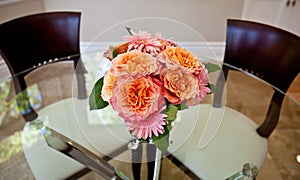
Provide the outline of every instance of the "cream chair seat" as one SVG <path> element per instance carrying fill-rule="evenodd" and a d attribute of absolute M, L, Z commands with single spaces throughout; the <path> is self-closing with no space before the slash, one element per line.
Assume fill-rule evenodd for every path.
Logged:
<path fill-rule="evenodd" d="M 171 153 L 194 173 L 202 179 L 212 180 L 225 179 L 233 175 L 242 170 L 244 164 L 250 163 L 260 168 L 264 161 L 268 148 L 267 139 L 262 137 L 257 134 L 256 130 L 258 126 L 249 118 L 237 111 L 228 107 L 220 108 L 215 108 L 207 104 L 200 104 L 202 105 L 192 107 L 188 110 L 183 111 L 181 115 L 181 119 L 171 133 L 170 139 L 173 143 L 168 149 Z M 200 138 L 207 122 L 214 113 L 219 113 L 223 113 L 221 124 L 218 131 L 210 143 L 204 147 L 200 147 Z M 183 129 L 190 130 L 189 126 L 195 124 L 195 126 L 191 133 L 190 137 L 182 144 L 182 135 Z"/>
<path fill-rule="evenodd" d="M 88 106 L 88 100 L 80 100 L 76 98 L 70 98 L 52 104 L 38 111 L 38 119 L 42 121 L 45 126 L 49 127 L 70 138 L 100 157 L 102 157 L 128 143 L 131 139 L 131 138 L 124 124 L 116 123 L 108 128 L 102 125 L 89 125 L 86 123 L 86 128 L 90 129 L 82 129 L 80 121 L 88 122 L 89 114 L 94 112 L 89 111 Z M 24 153 L 27 161 L 36 179 L 64 179 L 84 168 L 84 166 L 76 161 L 70 158 L 58 151 L 48 146 L 40 130 L 41 129 L 35 129 L 31 122 L 27 122 L 22 133 L 22 141 Z M 90 131 L 102 146 L 101 151 L 97 150 L 95 146 L 89 142 L 89 141 L 84 132 L 86 131 Z M 111 130 L 123 132 L 123 139 L 120 139 L 111 134 Z"/>

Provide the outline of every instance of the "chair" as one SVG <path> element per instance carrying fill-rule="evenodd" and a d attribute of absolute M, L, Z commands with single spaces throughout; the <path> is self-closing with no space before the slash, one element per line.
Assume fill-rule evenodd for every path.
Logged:
<path fill-rule="evenodd" d="M 18 74 L 18 76 L 13 76 L 13 80 L 16 93 L 17 94 L 23 91 L 27 88 L 24 77 L 32 71 L 23 71 L 39 65 L 47 63 L 53 63 L 55 58 L 67 57 L 76 54 L 80 54 L 79 44 L 80 22 L 80 12 L 51 12 L 49 13 L 44 13 L 31 15 L 15 19 L 1 24 L 0 29 L 0 37 L 1 41 L 0 46 L 0 52 L 8 66 L 9 69 L 12 75 Z M 70 59 L 69 60 L 74 62 L 74 68 L 76 71 L 79 89 L 78 96 L 81 99 L 86 97 L 85 89 L 82 82 L 83 78 L 84 68 L 78 58 Z M 23 111 L 20 112 L 26 121 L 30 121 L 36 118 L 37 115 L 30 105 Z"/>
<path fill-rule="evenodd" d="M 32 130 L 30 122 L 37 119 L 44 119 L 49 112 L 43 113 L 43 109 L 37 111 L 33 109 L 29 102 L 29 99 L 26 90 L 28 86 L 35 83 L 39 84 L 45 77 L 54 76 L 62 76 L 60 72 L 69 73 L 72 78 L 76 73 L 78 95 L 78 99 L 86 99 L 86 94 L 84 78 L 85 69 L 78 56 L 71 56 L 80 54 L 79 41 L 80 43 L 80 22 L 81 12 L 48 12 L 21 17 L 4 23 L 0 25 L 0 51 L 11 73 L 16 94 L 22 93 L 24 96 L 18 101 L 21 114 L 26 122 L 22 135 L 24 153 L 30 167 L 34 175 L 37 179 L 58 178 L 65 178 L 85 168 L 83 165 L 63 155 L 47 146 L 46 142 L 38 130 Z M 84 145 L 94 152 L 99 154 L 85 139 L 78 126 L 73 112 L 65 112 L 62 117 L 57 117 L 57 125 L 62 124 L 66 125 L 62 129 L 62 133 L 66 133 L 81 144 Z M 33 80 L 29 77 L 35 73 L 44 73 L 44 76 L 39 75 Z M 68 57 L 72 58 L 64 58 L 65 62 L 58 61 L 54 58 Z M 68 133 L 70 128 L 79 133 L 73 134 Z M 70 81 L 69 88 L 72 88 L 73 81 Z M 69 66 L 67 64 L 73 61 L 73 65 Z M 33 70 L 34 65 L 39 67 Z M 63 165 L 65 168 L 56 168 Z M 24 110 L 24 103 L 26 106 Z"/>
<path fill-rule="evenodd" d="M 191 171 L 186 171 L 193 177 L 195 174 L 204 179 L 225 179 L 235 174 L 240 171 L 245 163 L 251 163 L 259 168 L 263 163 L 267 153 L 268 143 L 267 139 L 275 128 L 278 122 L 280 115 L 280 111 L 284 95 L 278 91 L 274 91 L 269 103 L 263 123 L 259 126 L 250 118 L 234 109 L 233 108 L 222 105 L 222 101 L 224 82 L 218 81 L 216 88 L 216 92 L 213 99 L 213 107 L 206 104 L 199 105 L 199 108 L 195 109 L 191 108 L 191 111 L 201 114 L 197 123 L 197 125 L 190 138 L 185 142 L 185 146 L 175 149 L 169 148 L 173 155 L 168 157 L 174 162 L 178 160 L 187 167 Z M 258 77 L 278 88 L 283 92 L 286 92 L 293 81 L 300 71 L 300 37 L 281 29 L 268 25 L 249 21 L 229 19 L 227 22 L 226 46 L 225 50 L 224 63 L 228 64 L 241 69 Z M 206 147 L 199 149 L 199 139 L 205 125 L 205 119 L 209 118 L 209 113 L 212 109 L 216 110 L 224 107 L 224 113 L 221 125 L 217 133 L 212 140 Z M 228 66 L 223 65 L 223 71 L 225 78 L 235 69 Z M 180 133 L 173 132 L 172 140 L 175 144 L 177 138 L 180 139 Z M 191 112 L 183 112 L 185 117 L 191 119 L 195 119 Z M 179 126 L 184 126 L 184 124 L 179 124 Z"/>
<path fill-rule="evenodd" d="M 300 46 L 300 37 L 278 28 L 263 24 L 248 21 L 238 20 L 228 20 L 226 47 L 224 61 L 226 63 L 245 70 L 269 83 L 283 92 L 287 92 L 289 87 L 300 71 L 300 54 L 299 50 Z M 258 134 L 263 137 L 268 138 L 277 125 L 280 113 L 280 109 L 283 101 L 284 95 L 276 90 L 272 98 L 266 118 L 261 126 L 257 130 Z M 222 68 L 226 79 L 228 69 Z M 219 105 L 217 98 L 215 98 L 215 106 Z"/>

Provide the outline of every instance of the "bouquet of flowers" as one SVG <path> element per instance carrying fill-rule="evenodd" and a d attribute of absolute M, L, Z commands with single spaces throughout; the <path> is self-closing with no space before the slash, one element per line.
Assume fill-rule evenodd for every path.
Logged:
<path fill-rule="evenodd" d="M 104 76 L 97 81 L 91 93 L 89 101 L 91 110 L 104 108 L 110 104 L 122 119 L 132 136 L 141 141 L 151 141 L 161 150 L 165 152 L 169 144 L 169 133 L 172 128 L 172 123 L 175 119 L 178 111 L 198 104 L 204 99 L 207 94 L 213 93 L 214 89 L 213 85 L 209 83 L 208 73 L 220 69 L 215 64 L 203 64 L 192 53 L 176 44 L 169 39 L 165 39 L 159 34 L 151 34 L 145 31 L 133 32 L 129 27 L 127 29 L 130 35 L 124 37 L 125 42 L 115 46 L 111 46 L 103 55 L 111 61 L 111 66 Z"/>

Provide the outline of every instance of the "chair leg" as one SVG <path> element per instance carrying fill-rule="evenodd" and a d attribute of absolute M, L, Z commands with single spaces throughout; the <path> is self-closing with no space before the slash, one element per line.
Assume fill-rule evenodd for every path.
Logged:
<path fill-rule="evenodd" d="M 143 148 L 141 144 L 140 144 L 137 149 L 132 149 L 132 169 L 134 180 L 140 180 L 141 172 L 141 166 L 142 154 Z"/>

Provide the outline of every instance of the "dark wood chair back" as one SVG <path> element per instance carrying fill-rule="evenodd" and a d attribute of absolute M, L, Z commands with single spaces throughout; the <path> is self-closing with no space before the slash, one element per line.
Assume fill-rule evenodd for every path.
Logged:
<path fill-rule="evenodd" d="M 55 58 L 67 57 L 76 54 L 80 55 L 80 49 L 79 45 L 80 39 L 80 22 L 81 12 L 48 12 L 46 13 L 42 13 L 25 16 L 11 20 L 0 25 L 0 52 L 6 63 L 12 75 L 16 92 L 17 94 L 24 91 L 27 87 L 24 78 L 27 74 L 31 72 L 30 68 L 49 63 L 56 63 Z M 78 84 L 78 94 L 79 98 L 85 98 L 84 82 L 81 82 L 83 77 L 82 76 L 85 70 L 78 57 L 67 59 L 64 60 L 70 60 L 74 61 L 74 68 L 76 69 L 77 81 L 81 81 Z M 36 118 L 38 116 L 30 106 L 21 113 L 27 122 Z"/>
<path fill-rule="evenodd" d="M 227 22 L 227 28 L 226 43 L 224 59 L 224 63 L 226 63 L 242 69 L 262 79 L 284 92 L 286 92 L 293 81 L 300 71 L 300 37 L 282 29 L 273 26 L 251 21 L 229 19 Z M 270 104 L 269 109 L 264 122 L 256 131 L 263 137 L 269 137 L 269 136 L 275 128 L 278 122 L 281 107 L 284 95 L 278 91 L 275 91 Z M 219 98 L 215 98 L 215 106 L 220 106 L 220 102 Z M 223 70 L 226 78 L 228 70 L 224 65 Z M 218 96 L 222 93 L 217 90 L 216 96 Z"/>

